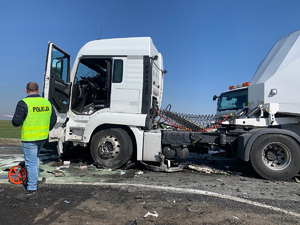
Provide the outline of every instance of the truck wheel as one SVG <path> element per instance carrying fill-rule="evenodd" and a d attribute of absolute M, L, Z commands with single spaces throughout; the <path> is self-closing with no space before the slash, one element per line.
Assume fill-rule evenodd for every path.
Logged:
<path fill-rule="evenodd" d="M 119 128 L 111 128 L 109 129 L 101 130 L 92 137 L 91 144 L 90 148 L 92 157 L 95 162 L 100 164 L 105 167 L 113 169 L 119 168 L 129 161 L 132 155 L 133 149 L 132 141 L 130 137 L 126 131 Z"/>
<path fill-rule="evenodd" d="M 263 135 L 257 138 L 253 144 L 251 148 L 250 157 L 251 163 L 255 171 L 262 177 L 266 179 L 273 180 L 288 180 L 292 178 L 297 175 L 300 169 L 300 148 L 298 143 L 292 138 L 284 135 L 277 134 L 267 135 Z"/>

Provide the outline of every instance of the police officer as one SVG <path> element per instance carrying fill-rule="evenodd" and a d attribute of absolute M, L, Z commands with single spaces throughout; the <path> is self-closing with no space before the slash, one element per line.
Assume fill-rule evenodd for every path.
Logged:
<path fill-rule="evenodd" d="M 27 190 L 23 193 L 17 196 L 18 199 L 32 199 L 37 198 L 37 185 L 39 174 L 39 160 L 38 155 L 40 151 L 48 137 L 49 132 L 54 126 L 56 122 L 57 118 L 55 112 L 52 107 L 49 101 L 43 98 L 39 94 L 39 88 L 36 82 L 29 82 L 27 85 L 25 90 L 28 95 L 25 99 L 19 101 L 16 108 L 12 121 L 13 126 L 22 126 L 21 131 L 21 138 L 26 167 L 27 169 Z"/>

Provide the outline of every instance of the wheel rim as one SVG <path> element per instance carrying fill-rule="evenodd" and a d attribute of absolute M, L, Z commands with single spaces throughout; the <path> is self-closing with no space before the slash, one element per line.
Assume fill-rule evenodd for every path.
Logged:
<path fill-rule="evenodd" d="M 262 157 L 263 162 L 267 168 L 274 170 L 283 170 L 287 168 L 290 165 L 291 161 L 291 153 L 288 147 L 281 143 L 277 142 L 273 142 L 268 144 L 263 148 Z"/>
<path fill-rule="evenodd" d="M 112 136 L 106 136 L 102 138 L 101 138 L 99 142 L 98 151 L 99 156 L 103 159 L 110 159 L 114 158 L 119 154 L 120 150 L 120 145 L 119 141 L 116 137 Z"/>

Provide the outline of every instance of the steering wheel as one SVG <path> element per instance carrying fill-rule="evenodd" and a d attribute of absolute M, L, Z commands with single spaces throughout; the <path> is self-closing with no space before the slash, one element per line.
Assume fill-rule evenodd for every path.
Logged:
<path fill-rule="evenodd" d="M 86 79 L 90 88 L 95 91 L 99 91 L 100 89 L 97 83 L 93 82 L 92 81 L 90 77 L 87 77 Z"/>

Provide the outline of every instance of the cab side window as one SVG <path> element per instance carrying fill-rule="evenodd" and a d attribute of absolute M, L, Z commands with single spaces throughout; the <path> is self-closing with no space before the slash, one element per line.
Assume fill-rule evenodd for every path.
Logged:
<path fill-rule="evenodd" d="M 119 59 L 115 59 L 117 60 L 114 60 L 114 67 L 113 74 L 113 78 L 112 82 L 115 83 L 121 83 L 123 78 L 123 60 Z"/>

